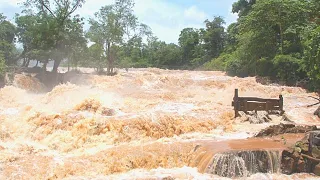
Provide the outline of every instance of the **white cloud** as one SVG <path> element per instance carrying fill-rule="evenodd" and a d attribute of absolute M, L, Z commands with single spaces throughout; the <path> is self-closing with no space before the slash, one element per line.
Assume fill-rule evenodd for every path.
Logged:
<path fill-rule="evenodd" d="M 184 17 L 188 20 L 199 22 L 200 21 L 198 20 L 203 21 L 207 18 L 208 18 L 208 16 L 205 12 L 201 11 L 195 6 L 193 6 L 189 7 L 190 8 L 184 10 Z"/>
<path fill-rule="evenodd" d="M 140 22 L 144 23 L 150 26 L 155 36 L 156 36 L 161 40 L 165 41 L 168 43 L 177 43 L 180 32 L 183 28 L 189 27 L 198 28 L 204 27 L 203 23 L 205 19 L 210 19 L 214 14 L 224 16 L 227 23 L 227 25 L 235 21 L 238 15 L 224 13 L 225 15 L 221 14 L 217 14 L 222 7 L 217 5 L 226 5 L 226 3 L 230 7 L 233 0 L 222 0 L 216 1 L 212 0 L 200 1 L 208 4 L 204 7 L 208 7 L 210 3 L 215 5 L 211 7 L 217 8 L 209 11 L 205 11 L 198 7 L 203 7 L 196 1 L 198 3 L 188 4 L 181 3 L 178 5 L 176 1 L 162 0 L 135 0 L 135 4 L 134 11 Z M 103 6 L 113 4 L 115 0 L 86 0 L 86 3 L 76 12 L 88 20 L 90 17 L 94 17 L 94 13 L 98 11 Z M 0 9 L 10 8 L 15 7 L 15 10 L 22 5 L 17 5 L 25 0 L 1 0 Z M 7 14 L 11 14 L 18 13 L 20 11 L 12 13 L 13 12 L 7 12 Z M 231 8 L 227 11 L 231 13 Z M 88 28 L 88 24 L 86 23 L 86 28 Z"/>
<path fill-rule="evenodd" d="M 94 13 L 99 11 L 99 9 L 103 6 L 112 4 L 115 1 L 113 0 L 102 0 L 104 1 L 98 0 L 86 0 L 86 1 L 82 8 L 80 8 L 75 12 L 78 13 L 82 16 L 88 18 L 94 17 Z"/>
<path fill-rule="evenodd" d="M 1 1 L 0 7 L 1 5 L 2 4 L 3 5 L 7 5 L 16 6 L 21 3 L 25 1 L 23 0 L 2 0 L 2 3 Z"/>
<path fill-rule="evenodd" d="M 225 18 L 226 23 L 225 27 L 227 28 L 230 24 L 236 22 L 238 18 L 238 14 L 236 13 L 232 13 L 232 6 L 230 7 L 228 12 L 229 12 L 227 16 Z"/>
<path fill-rule="evenodd" d="M 134 10 L 136 14 L 140 21 L 150 26 L 153 32 L 159 39 L 167 42 L 168 43 L 177 43 L 179 35 L 182 29 L 188 27 L 192 27 L 196 28 L 203 27 L 203 21 L 208 17 L 205 13 L 199 10 L 196 6 L 192 6 L 185 8 L 178 6 L 170 1 L 150 0 L 136 0 L 136 4 Z"/>

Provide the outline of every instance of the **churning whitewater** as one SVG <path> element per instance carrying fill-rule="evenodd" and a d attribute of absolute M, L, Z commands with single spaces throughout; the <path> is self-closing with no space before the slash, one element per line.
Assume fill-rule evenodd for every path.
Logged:
<path fill-rule="evenodd" d="M 59 85 L 49 92 L 42 91 L 43 85 L 30 76 L 20 75 L 15 77 L 13 85 L 0 89 L 0 179 L 162 179 L 226 179 L 233 178 L 264 179 L 285 179 L 316 178 L 308 174 L 283 175 L 279 173 L 281 152 L 284 147 L 280 136 L 269 139 L 249 139 L 261 130 L 269 126 L 286 121 L 284 117 L 274 117 L 269 123 L 253 124 L 244 119 L 234 119 L 234 112 L 231 104 L 236 87 L 243 96 L 253 96 L 269 98 L 276 98 L 281 94 L 284 98 L 284 109 L 288 118 L 298 124 L 320 124 L 319 119 L 313 115 L 314 108 L 306 106 L 314 101 L 307 96 L 315 95 L 300 88 L 275 85 L 262 85 L 253 77 L 246 78 L 230 77 L 221 72 L 181 71 L 150 69 L 130 69 L 129 72 L 121 71 L 115 76 L 100 76 L 92 74 L 90 69 L 80 69 L 85 73 L 71 75 L 68 83 Z M 273 149 L 256 150 L 252 144 L 259 146 L 257 142 L 273 145 Z M 247 147 L 240 146 L 235 142 L 247 142 Z"/>

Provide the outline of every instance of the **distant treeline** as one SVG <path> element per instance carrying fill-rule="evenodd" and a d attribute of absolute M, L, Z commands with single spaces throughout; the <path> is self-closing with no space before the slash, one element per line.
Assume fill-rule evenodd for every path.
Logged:
<path fill-rule="evenodd" d="M 17 14 L 15 18 L 15 24 L 10 23 L 4 15 L 0 14 L 0 73 L 4 74 L 6 66 L 17 64 L 17 60 L 23 60 L 22 66 L 29 66 L 30 60 L 37 60 L 45 68 L 49 61 L 54 61 L 53 71 L 56 72 L 61 62 L 65 60 L 70 67 L 91 67 L 101 72 L 105 67 L 111 75 L 114 67 L 126 68 L 131 67 L 155 67 L 173 69 L 184 69 L 223 70 L 229 74 L 242 77 L 251 76 L 264 76 L 274 80 L 281 81 L 289 85 L 295 85 L 302 81 L 306 83 L 307 87 L 313 90 L 320 89 L 320 0 L 239 0 L 233 4 L 232 12 L 237 13 L 239 17 L 236 23 L 232 23 L 225 30 L 223 17 L 215 17 L 211 20 L 204 20 L 204 28 L 197 29 L 190 27 L 183 29 L 180 34 L 177 44 L 168 44 L 154 36 L 151 29 L 145 24 L 139 22 L 133 12 L 134 0 L 115 0 L 114 4 L 101 7 L 99 11 L 95 13 L 95 17 L 89 20 L 90 27 L 88 31 L 83 30 L 84 18 L 79 15 L 74 15 L 75 10 L 83 6 L 84 0 L 63 0 L 57 1 L 25 0 L 24 9 L 21 14 Z M 21 42 L 23 49 L 17 50 L 14 43 Z"/>

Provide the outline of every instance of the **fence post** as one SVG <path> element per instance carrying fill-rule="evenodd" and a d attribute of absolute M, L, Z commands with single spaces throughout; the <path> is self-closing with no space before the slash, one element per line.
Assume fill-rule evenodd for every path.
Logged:
<path fill-rule="evenodd" d="M 235 114 L 235 118 L 238 117 L 239 113 L 238 112 L 238 104 L 239 106 L 238 99 L 238 89 L 235 89 L 234 100 L 233 98 L 234 102 L 234 106 Z"/>
<path fill-rule="evenodd" d="M 280 99 L 279 103 L 279 107 L 281 112 L 281 116 L 284 112 L 283 107 L 283 96 L 281 95 L 279 95 L 279 101 Z"/>

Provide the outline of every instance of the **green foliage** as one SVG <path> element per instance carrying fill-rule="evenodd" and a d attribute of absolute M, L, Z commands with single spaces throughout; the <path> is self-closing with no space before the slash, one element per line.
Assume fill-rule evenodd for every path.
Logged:
<path fill-rule="evenodd" d="M 226 34 L 224 30 L 224 26 L 225 22 L 222 17 L 214 17 L 213 21 L 205 20 L 206 28 L 205 30 L 202 30 L 203 39 L 204 43 L 204 48 L 206 51 L 206 56 L 211 59 L 207 59 L 210 60 L 219 56 L 222 52 L 224 48 L 225 42 Z"/>
<path fill-rule="evenodd" d="M 320 30 L 319 28 L 320 6 L 319 2 L 314 0 L 310 1 L 304 0 L 299 1 L 291 0 L 258 0 L 252 1 L 238 0 L 233 6 L 233 12 L 239 13 L 239 17 L 238 22 L 230 25 L 227 30 L 225 53 L 234 55 L 232 59 L 225 61 L 225 68 L 229 75 L 246 76 L 252 75 L 267 76 L 282 81 L 289 85 L 294 85 L 303 80 L 309 79 L 309 87 L 314 90 L 320 88 L 320 62 L 319 58 Z M 219 66 L 221 61 L 215 61 L 225 56 L 224 54 L 206 65 L 212 69 Z"/>
<path fill-rule="evenodd" d="M 103 69 L 106 65 L 106 60 L 104 57 L 104 53 L 103 46 L 98 44 L 92 44 L 88 49 L 86 53 L 87 57 L 88 58 L 84 60 L 86 61 L 82 61 L 81 64 L 87 67 L 95 68 L 98 72 L 104 71 L 103 70 Z"/>
<path fill-rule="evenodd" d="M 226 64 L 226 71 L 228 75 L 233 76 L 245 77 L 248 76 L 248 69 L 247 65 L 243 63 L 243 62 L 238 59 L 232 59 L 234 60 L 227 61 Z"/>
<path fill-rule="evenodd" d="M 196 29 L 190 28 L 186 28 L 182 30 L 179 36 L 179 44 L 182 50 L 183 58 L 181 63 L 186 64 L 194 64 L 194 63 L 193 59 L 197 57 L 196 54 L 198 44 L 199 46 L 200 40 L 200 35 L 198 30 Z M 193 62 L 193 63 L 191 62 L 192 60 Z"/>
<path fill-rule="evenodd" d="M 76 66 L 89 66 L 101 72 L 106 66 L 111 75 L 114 67 L 126 68 L 133 67 L 154 67 L 174 69 L 195 69 L 202 66 L 205 70 L 225 70 L 230 75 L 243 77 L 248 76 L 268 76 L 272 79 L 282 81 L 290 85 L 294 85 L 301 80 L 308 80 L 310 89 L 315 90 L 320 88 L 320 4 L 318 0 L 238 0 L 233 5 L 232 12 L 239 14 L 237 22 L 233 23 L 225 30 L 224 19 L 219 17 L 204 21 L 204 28 L 197 29 L 190 27 L 183 28 L 179 36 L 178 44 L 168 44 L 153 36 L 151 30 L 147 25 L 140 23 L 133 12 L 134 0 L 115 0 L 114 4 L 102 7 L 89 22 L 90 27 L 88 32 L 84 33 L 84 19 L 78 15 L 72 16 L 76 9 L 80 8 L 85 0 L 57 0 L 53 1 L 33 0 L 25 0 L 25 9 L 21 15 L 16 16 L 16 28 L 0 13 L 0 53 L 2 57 L 0 63 L 0 72 L 4 66 L 3 62 L 14 65 L 17 52 L 14 46 L 15 38 L 24 46 L 20 56 L 23 60 L 26 67 L 32 58 L 45 64 L 49 61 L 55 61 L 55 70 L 62 60 L 67 60 L 69 65 Z M 92 45 L 88 47 L 88 39 Z"/>
<path fill-rule="evenodd" d="M 226 69 L 227 62 L 232 62 L 234 57 L 232 54 L 222 54 L 217 58 L 213 59 L 210 61 L 204 64 L 203 67 L 206 70 L 212 70 L 221 71 L 225 71 Z"/>
<path fill-rule="evenodd" d="M 256 2 L 256 0 L 238 0 L 237 2 L 233 3 L 232 8 L 232 12 L 234 13 L 238 13 L 239 17 L 245 16 L 251 11 L 252 7 Z"/>
<path fill-rule="evenodd" d="M 0 78 L 3 78 L 5 74 L 6 70 L 6 65 L 4 56 L 1 54 L 0 55 Z"/>
<path fill-rule="evenodd" d="M 310 79 L 310 88 L 313 89 L 320 89 L 320 26 L 316 25 L 312 26 L 314 27 L 310 27 L 306 28 L 306 30 L 304 38 L 304 60 L 303 62 L 305 71 L 307 72 Z"/>
<path fill-rule="evenodd" d="M 258 59 L 255 65 L 255 70 L 256 74 L 254 75 L 263 76 L 276 77 L 277 75 L 277 73 L 274 68 L 274 64 L 273 61 L 266 58 L 260 58 L 262 59 Z"/>
<path fill-rule="evenodd" d="M 26 0 L 24 3 L 25 9 L 23 12 L 23 16 L 16 15 L 16 22 L 18 26 L 18 34 L 19 42 L 23 44 L 24 52 L 20 55 L 26 61 L 30 61 L 30 59 L 35 59 L 44 63 L 44 69 L 49 60 L 53 60 L 54 62 L 53 72 L 57 72 L 57 68 L 59 67 L 61 61 L 66 58 L 70 58 L 74 57 L 75 50 L 78 50 L 79 46 L 85 47 L 86 41 L 83 35 L 83 19 L 79 16 L 70 17 L 84 2 L 84 0 L 58 0 L 54 1 L 32 0 Z M 29 64 L 24 61 L 23 65 L 27 66 Z"/>
<path fill-rule="evenodd" d="M 116 0 L 114 4 L 102 7 L 99 12 L 95 13 L 95 19 L 89 19 L 90 28 L 87 35 L 91 41 L 102 46 L 104 49 L 104 58 L 107 59 L 107 63 L 108 73 L 111 74 L 113 73 L 113 69 L 119 57 L 119 54 L 124 54 L 118 51 L 124 50 L 126 55 L 132 54 L 136 57 L 131 60 L 135 61 L 139 61 L 137 57 L 139 53 L 139 48 L 141 51 L 141 39 L 138 43 L 138 48 L 136 42 L 140 40 L 136 40 L 145 35 L 149 35 L 151 33 L 147 25 L 143 24 L 139 24 L 136 17 L 133 13 L 134 4 L 133 0 Z M 127 37 L 128 43 L 126 48 L 124 49 L 116 47 L 120 44 L 125 44 L 125 37 Z M 137 34 L 131 35 L 132 32 L 137 31 L 135 30 L 139 30 Z"/>
<path fill-rule="evenodd" d="M 16 28 L 13 24 L 6 20 L 6 17 L 4 16 L 0 13 L 0 53 L 2 57 L 6 64 L 11 64 L 9 65 L 15 64 L 15 53 L 14 55 L 15 48 L 14 44 Z"/>
<path fill-rule="evenodd" d="M 301 60 L 291 56 L 292 55 L 277 55 L 273 60 L 273 68 L 276 73 L 277 71 L 276 77 L 280 80 L 286 82 L 286 84 L 291 85 L 295 85 L 296 82 L 301 79 L 305 77 L 305 73 L 300 69 L 301 65 Z"/>

